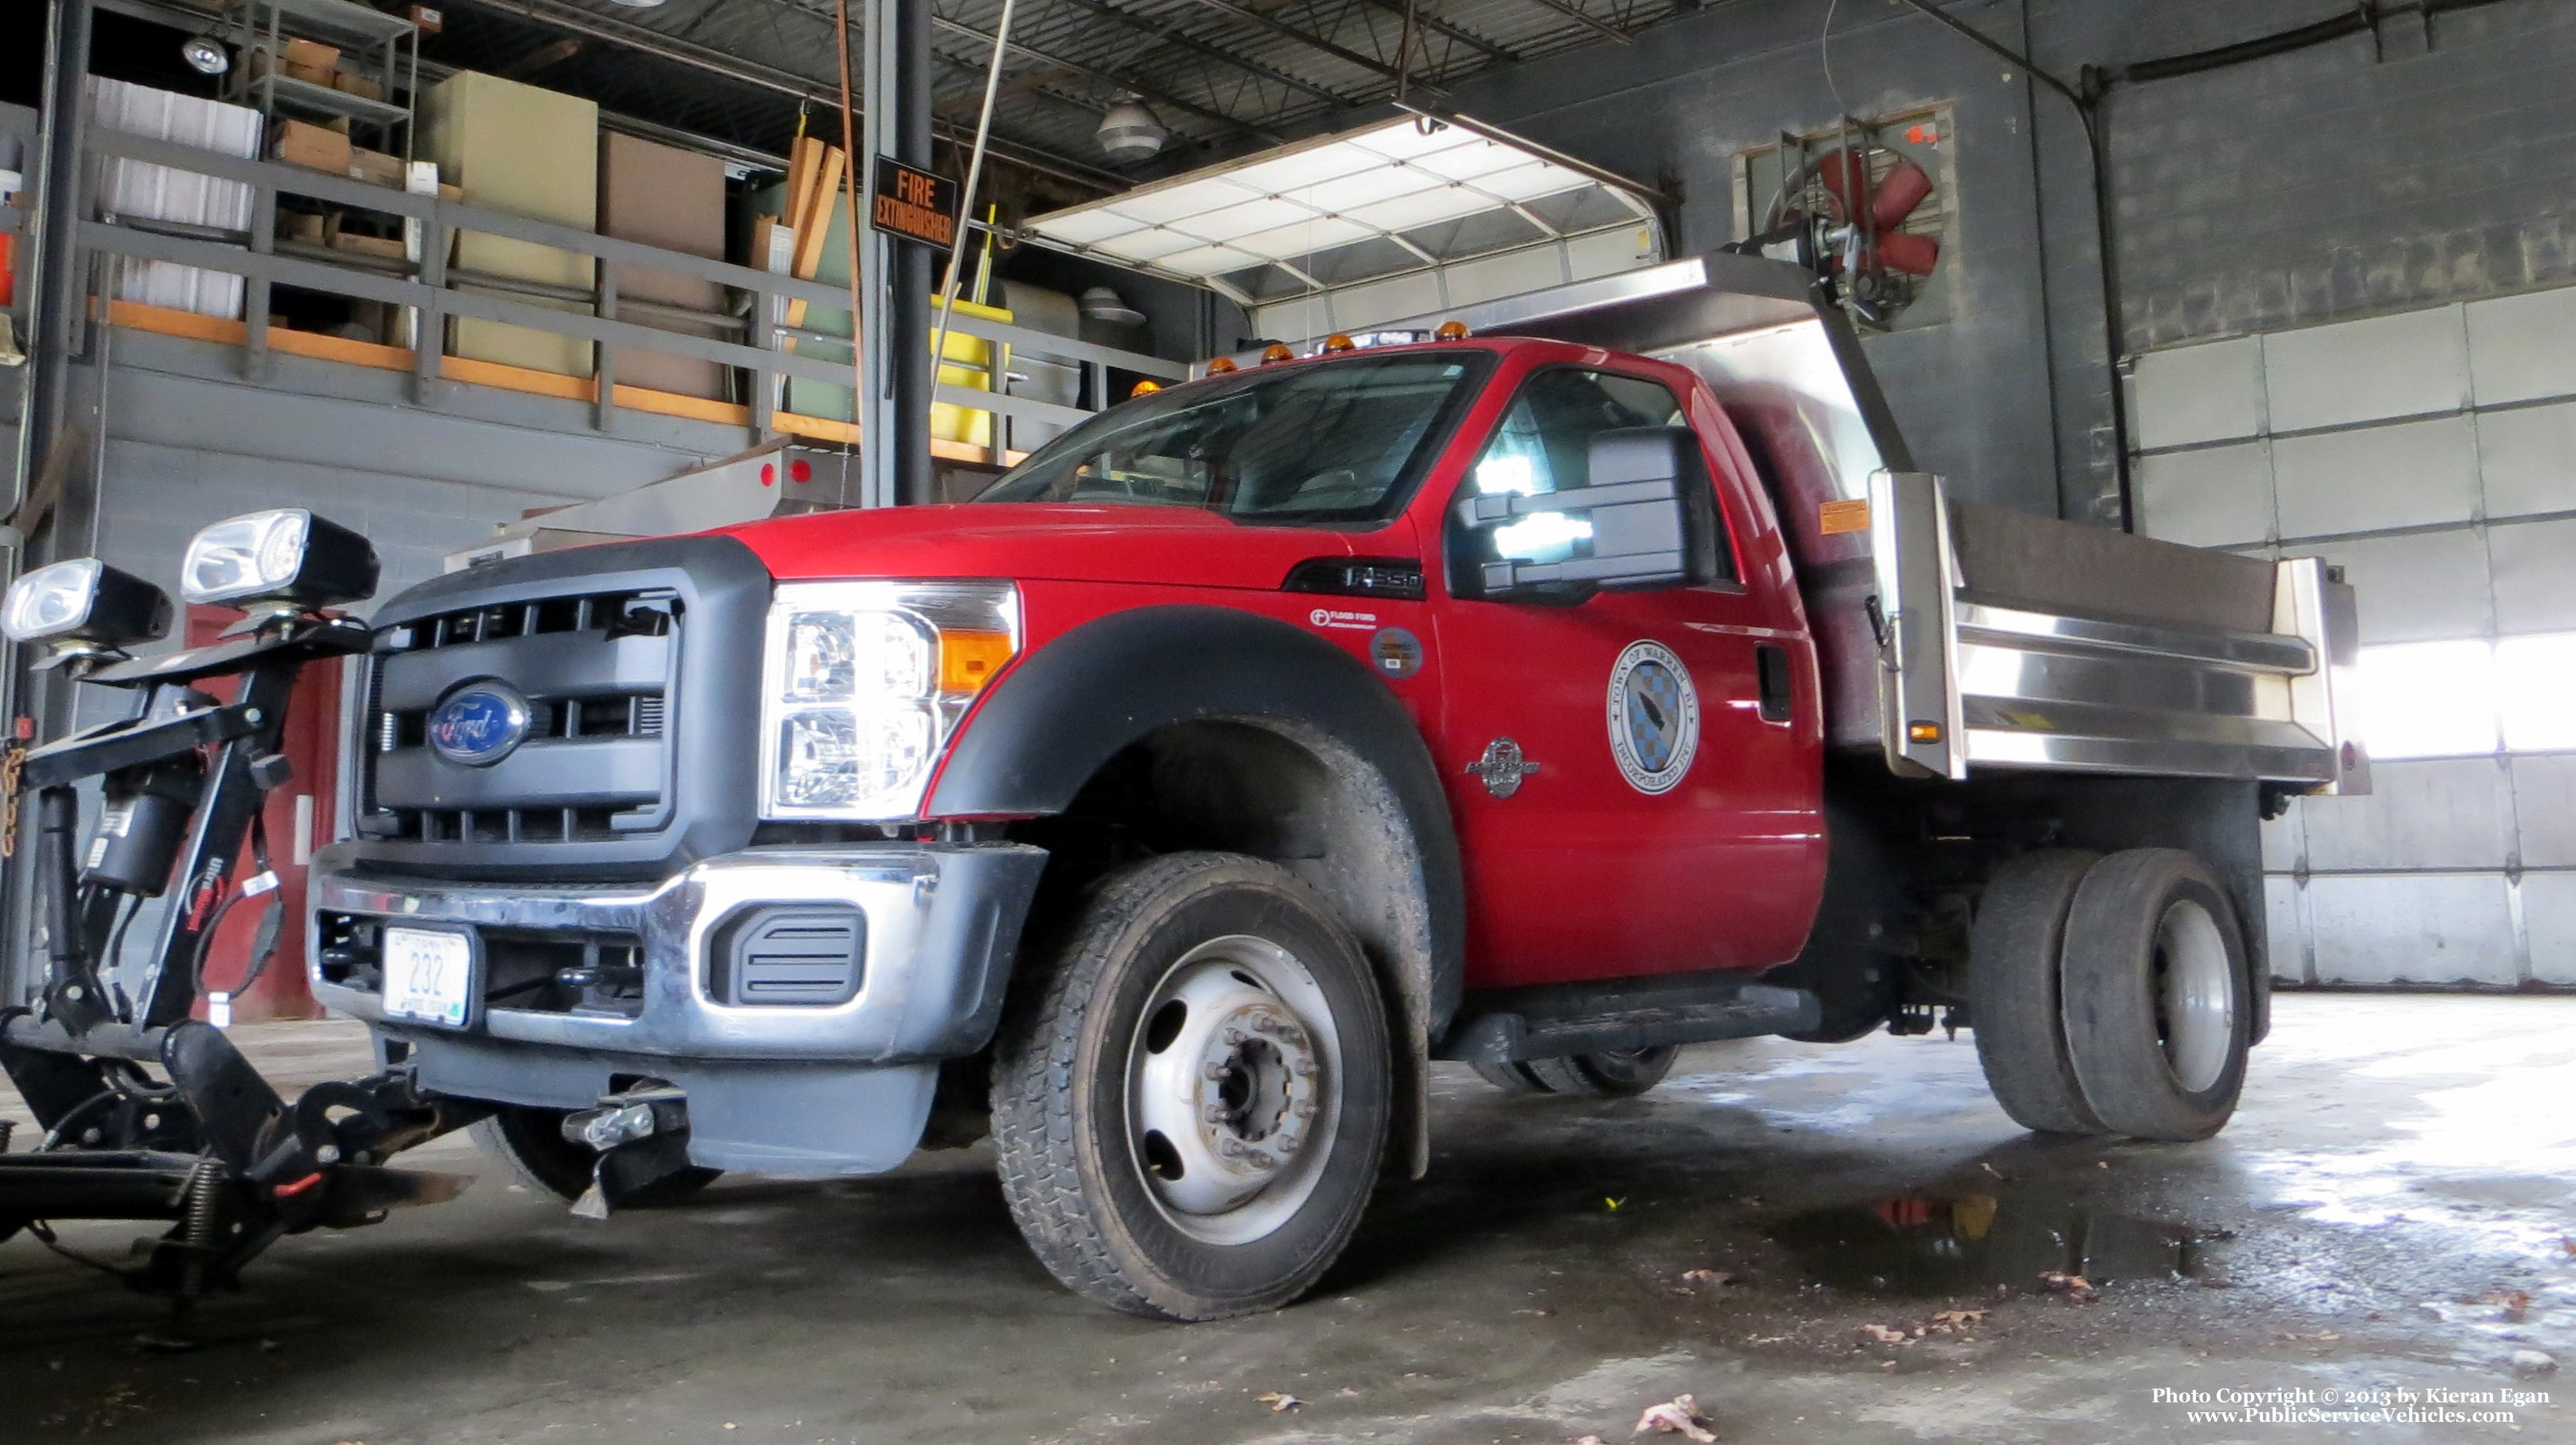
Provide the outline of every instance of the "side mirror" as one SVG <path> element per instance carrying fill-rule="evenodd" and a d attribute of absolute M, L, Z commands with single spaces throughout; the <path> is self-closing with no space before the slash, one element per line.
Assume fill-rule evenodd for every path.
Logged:
<path fill-rule="evenodd" d="M 1692 576 L 1692 487 L 1701 485 L 1698 439 L 1687 427 L 1645 427 L 1595 433 L 1590 443 L 1587 487 L 1539 494 L 1505 493 L 1467 496 L 1457 503 L 1454 517 L 1469 539 L 1484 598 L 1597 589 L 1640 589 L 1684 583 Z"/>

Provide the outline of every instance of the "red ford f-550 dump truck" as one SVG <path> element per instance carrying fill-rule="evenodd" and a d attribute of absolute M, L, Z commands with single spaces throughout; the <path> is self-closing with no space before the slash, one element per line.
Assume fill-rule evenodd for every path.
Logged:
<path fill-rule="evenodd" d="M 1424 1165 L 1428 1064 L 1458 1059 L 1507 1090 L 1609 1095 L 1651 1088 L 1682 1043 L 1771 1033 L 1822 1041 L 1967 1025 L 2004 1109 L 2029 1128 L 2189 1141 L 2223 1126 L 2267 1019 L 2257 821 L 2291 794 L 2366 787 L 2331 684 L 2351 645 L 2351 593 L 2323 564 L 2213 554 L 1961 501 L 1914 465 L 1848 329 L 1794 268 L 1725 254 L 1487 306 L 1465 335 L 1241 365 L 1128 401 L 1061 436 L 971 504 L 825 513 L 518 558 L 424 582 L 379 610 L 357 746 L 356 836 L 316 858 L 311 954 L 317 996 L 364 1021 L 423 1096 L 502 1106 L 476 1127 L 529 1177 L 592 1210 L 671 1196 L 728 1169 L 807 1177 L 875 1173 L 989 1120 L 1009 1205 L 1039 1257 L 1072 1288 L 1123 1310 L 1196 1320 L 1276 1306 L 1306 1290 L 1343 1247 L 1382 1171 Z"/>

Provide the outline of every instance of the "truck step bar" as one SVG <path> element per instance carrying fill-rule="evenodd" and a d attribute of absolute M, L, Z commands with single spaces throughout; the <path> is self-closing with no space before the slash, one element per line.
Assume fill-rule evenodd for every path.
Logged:
<path fill-rule="evenodd" d="M 1821 1001 L 1809 991 L 1747 981 L 1742 975 L 1691 975 L 1678 978 L 1546 986 L 1472 993 L 1434 1056 L 1448 1060 L 1491 1064 L 1813 1030 L 1821 1024 Z"/>

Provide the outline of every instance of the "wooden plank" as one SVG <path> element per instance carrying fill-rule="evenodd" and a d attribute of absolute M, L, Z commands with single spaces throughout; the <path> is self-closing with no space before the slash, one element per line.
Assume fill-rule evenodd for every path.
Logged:
<path fill-rule="evenodd" d="M 792 273 L 799 279 L 812 279 L 818 269 L 824 245 L 841 190 L 847 156 L 837 148 L 827 147 L 824 162 L 813 193 L 807 197 L 807 209 L 799 215 L 797 246 Z"/>
<path fill-rule="evenodd" d="M 779 411 L 772 416 L 773 425 L 779 431 L 814 439 L 855 445 L 861 438 L 858 424 Z M 929 449 L 934 457 L 989 466 L 991 462 L 990 450 L 982 445 L 932 438 Z M 1006 464 L 1015 465 L 1026 458 L 1028 452 L 1014 451 L 1006 454 Z"/>
<path fill-rule="evenodd" d="M 823 147 L 820 140 L 800 134 L 791 145 L 787 191 L 784 214 L 791 225 L 804 214 L 815 175 L 819 169 Z"/>
<path fill-rule="evenodd" d="M 842 175 L 847 156 L 840 149 L 826 146 L 822 169 L 804 211 L 790 213 L 796 217 L 796 239 L 790 273 L 798 280 L 811 280 L 818 268 L 836 207 L 840 204 Z M 788 301 L 785 324 L 790 327 L 801 327 L 809 309 L 806 300 L 799 298 Z M 790 338 L 785 349 L 794 350 L 794 341 Z"/>

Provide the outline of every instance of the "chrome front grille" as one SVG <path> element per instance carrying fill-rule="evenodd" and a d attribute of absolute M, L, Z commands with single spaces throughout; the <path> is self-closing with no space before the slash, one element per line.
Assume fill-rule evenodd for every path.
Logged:
<path fill-rule="evenodd" d="M 384 630 L 370 664 L 359 832 L 365 838 L 428 844 L 565 843 L 611 839 L 662 827 L 669 819 L 674 784 L 668 701 L 674 687 L 686 606 L 676 588 L 643 588 L 513 600 L 430 614 Z M 429 745 L 430 716 L 458 689 L 496 679 L 526 697 L 530 727 L 523 741 L 497 761 L 477 767 L 444 757 Z"/>

